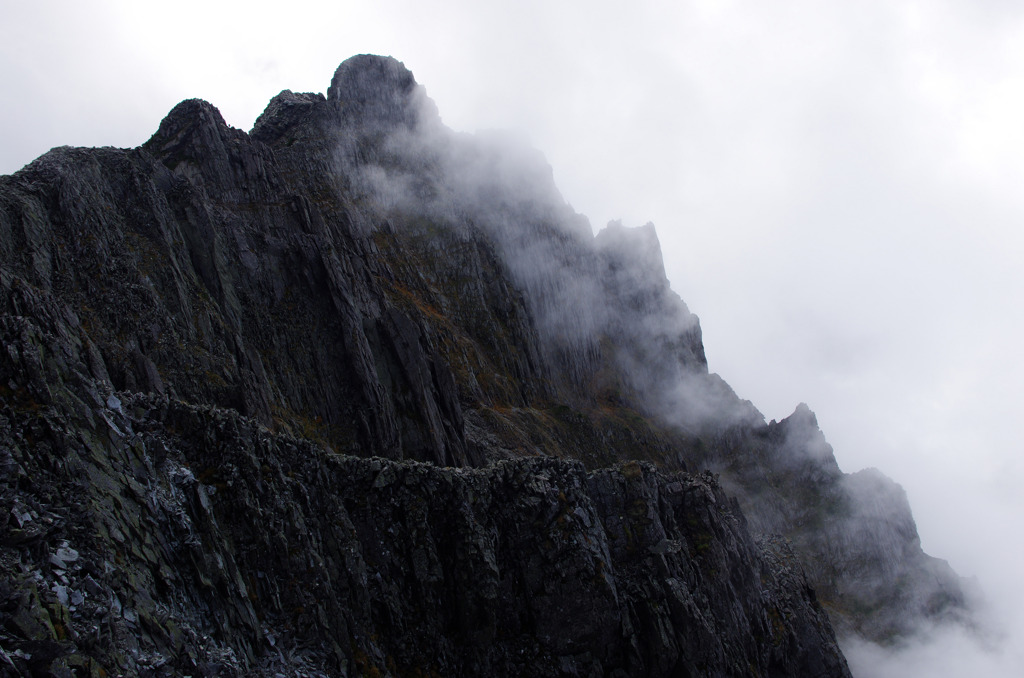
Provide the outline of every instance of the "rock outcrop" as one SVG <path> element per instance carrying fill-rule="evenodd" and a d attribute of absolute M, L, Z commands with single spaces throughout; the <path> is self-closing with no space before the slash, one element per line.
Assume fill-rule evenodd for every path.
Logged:
<path fill-rule="evenodd" d="M 560 198 L 543 158 L 500 137 L 466 137 L 446 129 L 424 91 L 397 60 L 363 55 L 342 63 L 325 95 L 281 92 L 247 133 L 228 127 L 215 107 L 198 99 L 179 103 L 140 149 L 55 149 L 0 183 L 0 466 L 0 610 L 0 664 L 9 675 L 543 675 L 842 676 L 848 673 L 825 609 L 847 632 L 903 634 L 921 617 L 962 608 L 955 576 L 921 552 L 913 521 L 898 488 L 870 473 L 842 475 L 808 410 L 771 425 L 707 368 L 698 320 L 668 286 L 654 229 L 611 225 L 598 235 Z"/>
<path fill-rule="evenodd" d="M 845 665 L 823 612 L 784 542 L 756 546 L 736 509 L 711 476 L 664 475 L 650 465 L 631 462 L 587 473 L 581 463 L 541 457 L 504 460 L 478 470 L 346 456 L 291 435 L 276 434 L 231 410 L 191 405 L 165 395 L 113 392 L 60 359 L 65 340 L 27 322 L 3 337 L 8 351 L 20 356 L 3 376 L 18 386 L 4 398 L 4 503 L 12 509 L 4 529 L 3 652 L 11 675 L 102 675 L 101 671 L 141 675 L 275 675 L 281 671 L 314 675 L 844 675 Z M 37 356 L 56 371 L 33 384 Z M 38 392 L 37 385 L 58 383 L 63 389 Z"/>
<path fill-rule="evenodd" d="M 866 469 L 853 474 L 843 474 L 810 409 L 801 403 L 791 416 L 779 422 L 723 436 L 703 450 L 703 466 L 719 473 L 728 492 L 737 496 L 755 534 L 785 534 L 802 561 L 803 568 L 841 635 L 853 634 L 884 644 L 912 635 L 923 620 L 970 624 L 966 600 L 960 578 L 946 562 L 924 554 L 904 489 L 876 469 Z"/>

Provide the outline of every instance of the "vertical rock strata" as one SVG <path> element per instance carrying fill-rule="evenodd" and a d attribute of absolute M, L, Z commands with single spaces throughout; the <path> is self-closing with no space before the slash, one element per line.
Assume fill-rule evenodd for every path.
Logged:
<path fill-rule="evenodd" d="M 164 396 L 102 392 L 86 379 L 60 394 L 77 406 L 65 413 L 57 402 L 39 403 L 29 383 L 4 406 L 8 482 L 3 493 L 14 514 L 6 527 L 3 646 L 12 675 L 119 672 L 135 675 L 271 675 L 292 670 L 314 675 L 845 675 L 845 665 L 827 621 L 787 549 L 761 551 L 716 483 L 709 476 L 665 476 L 648 464 L 629 462 L 587 474 L 580 463 L 547 458 L 505 460 L 478 470 L 343 456 L 293 436 L 275 434 L 230 410 L 190 405 Z M 50 355 L 54 347 L 41 332 L 28 331 L 8 344 Z"/>
<path fill-rule="evenodd" d="M 892 482 L 869 473 L 842 475 L 808 411 L 771 425 L 707 368 L 698 320 L 668 286 L 654 229 L 611 225 L 598 235 L 559 196 L 542 158 L 500 137 L 464 137 L 447 130 L 423 90 L 397 60 L 363 55 L 341 64 L 326 95 L 284 92 L 274 97 L 249 134 L 230 128 L 211 104 L 193 99 L 177 105 L 140 149 L 55 149 L 0 183 L 0 613 L 0 664 L 7 675 L 239 675 L 840 676 L 849 674 L 819 596 L 846 631 L 865 633 L 883 618 L 888 635 L 904 633 L 916 619 L 963 607 L 954 575 L 921 552 L 909 508 Z"/>

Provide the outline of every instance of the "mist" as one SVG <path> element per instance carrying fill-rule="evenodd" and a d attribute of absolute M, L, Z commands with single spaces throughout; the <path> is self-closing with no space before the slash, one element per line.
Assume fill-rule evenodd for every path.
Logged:
<path fill-rule="evenodd" d="M 345 102 L 342 111 L 354 124 L 339 135 L 336 157 L 346 176 L 354 176 L 355 204 L 375 206 L 376 218 L 363 220 L 397 229 L 432 232 L 442 226 L 450 236 L 470 241 L 482 237 L 492 244 L 516 290 L 521 293 L 539 337 L 545 377 L 561 385 L 558 397 L 590 407 L 599 402 L 627 405 L 694 434 L 715 431 L 744 422 L 765 424 L 762 416 L 749 402 L 743 401 L 717 376 L 708 372 L 698 319 L 669 285 L 655 225 L 628 227 L 615 220 L 594 234 L 588 219 L 566 203 L 554 182 L 552 170 L 541 152 L 519 137 L 494 131 L 460 135 L 445 127 L 423 86 L 413 83 L 401 62 L 358 56 L 344 62 L 334 79 L 353 91 L 340 91 L 333 83 L 329 97 Z M 343 74 L 355 71 L 358 63 L 378 75 L 346 82 Z"/>
<path fill-rule="evenodd" d="M 918 636 L 893 648 L 885 648 L 859 640 L 847 639 L 842 645 L 853 675 L 877 678 L 901 678 L 907 676 L 929 676 L 937 678 L 957 678 L 968 675 L 1001 676 L 1017 675 L 1024 660 L 1024 652 L 1007 637 L 998 635 L 983 636 L 955 625 L 944 625 L 936 628 L 922 629 Z"/>
<path fill-rule="evenodd" d="M 868 675 L 952 675 L 962 661 L 996 676 L 1018 673 L 1024 597 L 1016 569 L 1024 554 L 1014 537 L 1024 519 L 1019 490 L 1024 480 L 1016 423 L 1023 416 L 1019 385 L 1024 375 L 1016 354 L 1024 339 L 1022 249 L 1024 138 L 1019 122 L 1024 112 L 1024 19 L 1016 5 L 994 2 L 866 2 L 834 7 L 805 2 L 773 5 L 705 0 L 667 9 L 660 4 L 548 3 L 419 5 L 409 2 L 302 4 L 284 13 L 267 3 L 180 4 L 173 14 L 128 2 L 6 4 L 0 42 L 0 80 L 10 94 L 1 113 L 0 173 L 12 172 L 56 144 L 138 146 L 178 100 L 198 96 L 211 100 L 231 124 L 248 130 L 271 96 L 283 89 L 319 91 L 340 60 L 359 52 L 394 54 L 411 68 L 454 130 L 510 129 L 544 153 L 562 196 L 597 229 L 616 218 L 629 227 L 655 222 L 672 288 L 701 320 L 709 367 L 772 420 L 787 416 L 799 401 L 811 405 L 843 471 L 875 466 L 904 486 L 926 551 L 949 561 L 960 575 L 975 577 L 992 610 L 981 637 L 924 633 L 920 643 L 879 652 L 848 648 L 855 673 Z"/>

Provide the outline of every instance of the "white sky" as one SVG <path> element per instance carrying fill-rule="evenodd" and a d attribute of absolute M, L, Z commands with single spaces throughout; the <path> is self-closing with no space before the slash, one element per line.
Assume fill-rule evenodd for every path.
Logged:
<path fill-rule="evenodd" d="M 672 285 L 701 318 L 710 366 L 770 418 L 783 418 L 802 400 L 810 404 L 845 471 L 876 465 L 907 488 L 926 550 L 951 561 L 961 574 L 976 575 L 1000 608 L 1024 609 L 1024 591 L 1012 566 L 1023 561 L 1024 471 L 1018 422 L 1024 421 L 1020 351 L 1024 346 L 1023 275 L 1019 267 L 1024 243 L 1024 3 L 997 0 L 719 1 L 537 1 L 218 2 L 0 0 L 0 172 L 10 173 L 56 144 L 138 146 L 179 99 L 201 96 L 219 107 L 229 124 L 248 130 L 271 96 L 283 89 L 325 92 L 337 63 L 358 52 L 388 53 L 406 62 L 454 129 L 512 128 L 546 153 L 565 198 L 598 228 L 610 219 L 657 224 Z"/>

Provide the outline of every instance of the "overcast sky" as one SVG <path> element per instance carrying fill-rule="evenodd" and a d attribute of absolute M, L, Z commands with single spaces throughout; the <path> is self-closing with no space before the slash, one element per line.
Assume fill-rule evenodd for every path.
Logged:
<path fill-rule="evenodd" d="M 56 144 L 138 146 L 179 99 L 201 96 L 219 107 L 229 124 L 248 130 L 271 96 L 283 89 L 325 92 L 337 63 L 358 52 L 389 54 L 405 62 L 438 105 L 446 124 L 461 131 L 495 128 L 518 130 L 548 157 L 563 195 L 598 228 L 617 217 L 629 225 L 656 223 L 673 287 L 701 318 L 710 366 L 770 419 L 786 417 L 801 400 L 813 408 L 845 471 L 876 465 L 907 488 L 926 550 L 980 580 L 1000 608 L 1024 608 L 1016 567 L 1024 561 L 1021 441 L 1022 395 L 1024 201 L 1024 3 L 997 0 L 789 2 L 691 0 L 682 2 L 540 1 L 215 2 L 210 0 L 73 2 L 0 0 L 0 173 L 10 173 Z M 1022 659 L 1018 652 L 992 660 L 990 676 Z"/>

